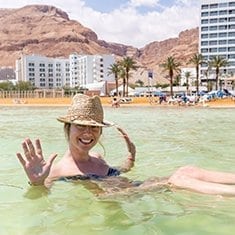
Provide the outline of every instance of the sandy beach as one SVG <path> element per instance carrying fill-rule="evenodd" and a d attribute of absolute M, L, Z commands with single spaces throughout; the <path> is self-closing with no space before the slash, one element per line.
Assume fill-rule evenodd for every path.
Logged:
<path fill-rule="evenodd" d="M 16 99 L 8 98 L 0 99 L 0 106 L 69 106 L 71 102 L 71 97 L 67 98 L 36 98 Z M 160 106 L 173 107 L 180 107 L 177 105 L 171 105 L 164 103 L 160 104 L 156 102 L 154 102 L 150 103 L 150 99 L 147 97 L 132 97 L 132 101 L 129 103 L 124 103 L 120 105 L 120 107 L 131 106 L 157 106 L 162 107 Z M 235 100 L 231 98 L 226 98 L 222 99 L 218 99 L 211 101 L 205 103 L 204 105 L 200 104 L 194 105 L 195 106 L 190 105 L 189 107 L 205 107 L 222 108 L 231 107 L 235 108 Z M 102 104 L 105 106 L 111 106 L 112 102 L 112 98 L 110 97 L 101 97 Z"/>

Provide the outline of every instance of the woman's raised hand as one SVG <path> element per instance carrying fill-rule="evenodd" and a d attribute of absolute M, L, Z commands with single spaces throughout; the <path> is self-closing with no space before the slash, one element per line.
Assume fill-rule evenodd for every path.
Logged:
<path fill-rule="evenodd" d="M 125 131 L 121 128 L 117 126 L 116 125 L 117 130 L 121 133 L 125 140 L 127 145 L 128 151 L 131 154 L 128 157 L 129 160 L 134 161 L 135 161 L 136 149 L 136 148 L 133 142 L 132 143 L 129 137 Z"/>
<path fill-rule="evenodd" d="M 51 154 L 47 162 L 45 161 L 43 157 L 42 149 L 39 138 L 35 140 L 35 147 L 32 142 L 29 138 L 27 138 L 23 141 L 22 145 L 24 152 L 24 158 L 20 153 L 16 153 L 16 154 L 26 173 L 32 185 L 44 185 L 44 181 L 48 176 L 49 175 L 52 164 L 57 155 L 58 154 Z"/>

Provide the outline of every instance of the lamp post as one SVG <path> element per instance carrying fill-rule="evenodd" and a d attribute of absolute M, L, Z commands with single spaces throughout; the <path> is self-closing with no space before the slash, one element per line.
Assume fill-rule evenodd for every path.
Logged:
<path fill-rule="evenodd" d="M 151 104 L 152 102 L 152 85 L 153 75 L 153 71 L 152 70 L 148 70 L 148 81 L 149 95 L 149 100 Z"/>

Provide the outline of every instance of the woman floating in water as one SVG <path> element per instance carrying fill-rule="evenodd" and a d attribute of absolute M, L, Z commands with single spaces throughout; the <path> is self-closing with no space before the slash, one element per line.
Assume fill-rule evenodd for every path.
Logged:
<path fill-rule="evenodd" d="M 36 186 L 42 185 L 49 187 L 53 181 L 61 179 L 68 181 L 79 180 L 104 181 L 108 181 L 121 174 L 129 171 L 134 165 L 136 151 L 135 146 L 130 140 L 125 131 L 118 127 L 117 128 L 124 138 L 126 142 L 129 153 L 126 160 L 122 166 L 116 168 L 109 166 L 99 153 L 91 152 L 91 149 L 97 144 L 102 133 L 102 128 L 112 126 L 112 124 L 104 121 L 103 109 L 99 97 L 91 97 L 79 94 L 74 96 L 71 107 L 69 107 L 66 115 L 57 119 L 64 124 L 64 128 L 68 141 L 68 148 L 63 157 L 57 164 L 52 164 L 58 154 L 52 154 L 47 161 L 45 161 L 39 139 L 35 140 L 35 146 L 29 138 L 25 139 L 22 144 L 24 152 L 24 157 L 19 153 L 16 154 L 25 171 L 29 179 L 31 185 Z M 125 191 L 138 190 L 152 190 L 164 187 L 172 189 L 184 189 L 206 194 L 223 195 L 231 195 L 235 196 L 235 174 L 215 171 L 210 171 L 192 166 L 186 166 L 180 168 L 174 172 L 171 176 L 162 178 L 152 178 L 142 182 L 133 182 L 129 181 L 121 190 Z"/>

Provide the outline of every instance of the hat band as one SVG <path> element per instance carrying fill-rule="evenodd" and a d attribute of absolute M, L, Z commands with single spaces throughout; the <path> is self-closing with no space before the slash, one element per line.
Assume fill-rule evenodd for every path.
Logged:
<path fill-rule="evenodd" d="M 80 116 L 76 115 L 71 115 L 73 116 L 68 116 L 68 119 L 71 121 L 79 120 L 80 121 L 89 121 L 96 122 L 102 124 L 103 122 L 103 120 L 102 119 L 98 119 L 97 116 L 94 118 L 93 118 L 90 116 L 78 115 Z"/>

